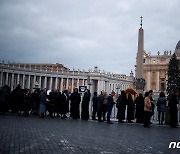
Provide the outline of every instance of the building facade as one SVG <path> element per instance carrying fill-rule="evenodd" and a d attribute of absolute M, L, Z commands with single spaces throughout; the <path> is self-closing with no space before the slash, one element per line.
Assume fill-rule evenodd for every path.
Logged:
<path fill-rule="evenodd" d="M 70 92 L 72 92 L 75 87 L 83 86 L 87 86 L 88 89 L 90 89 L 91 93 L 95 92 L 95 91 L 99 93 L 103 90 L 109 93 L 112 91 L 114 91 L 120 94 L 120 90 L 123 90 L 129 88 L 133 86 L 133 75 L 131 72 L 131 76 L 121 75 L 123 74 L 118 74 L 106 73 L 105 71 L 101 71 L 96 67 L 95 66 L 94 70 L 85 71 L 75 70 L 71 70 L 65 67 L 61 64 L 26 64 L 8 63 L 0 62 L 0 87 L 6 85 L 8 85 L 11 89 L 12 90 L 17 87 L 19 83 L 23 89 L 27 88 L 28 89 L 32 92 L 34 88 L 38 88 L 37 87 L 41 89 L 46 88 L 51 90 L 53 89 L 57 89 L 60 91 L 62 91 L 66 89 Z"/>
<path fill-rule="evenodd" d="M 151 55 L 151 53 L 149 52 L 144 52 L 143 72 L 144 77 L 146 82 L 145 89 L 145 91 L 152 89 L 153 91 L 158 92 L 163 91 L 165 92 L 167 88 L 167 84 L 168 76 L 167 71 L 168 73 L 168 68 L 169 62 L 173 53 L 176 53 L 177 58 L 180 59 L 180 40 L 177 44 L 175 49 L 174 52 L 170 51 L 164 51 L 163 54 L 160 54 L 159 50 L 157 54 L 158 55 Z"/>
<path fill-rule="evenodd" d="M 166 91 L 167 77 L 168 64 L 171 57 L 171 54 L 165 51 L 163 55 L 157 54 L 159 55 L 152 55 L 149 53 L 147 54 L 146 52 L 144 55 L 144 66 L 143 64 L 144 70 L 144 77 L 146 82 L 145 87 L 145 91 L 147 91 L 151 89 L 156 92 L 165 91 Z"/>

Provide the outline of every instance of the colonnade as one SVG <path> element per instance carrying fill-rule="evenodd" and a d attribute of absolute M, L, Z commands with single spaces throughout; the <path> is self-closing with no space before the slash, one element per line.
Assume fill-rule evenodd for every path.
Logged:
<path fill-rule="evenodd" d="M 32 92 L 34 88 L 38 88 L 42 89 L 45 88 L 53 90 L 51 89 L 57 89 L 60 91 L 62 91 L 66 89 L 70 92 L 72 92 L 75 87 L 83 86 L 87 86 L 87 87 L 92 93 L 95 91 L 99 93 L 103 90 L 109 93 L 109 92 L 114 91 L 120 93 L 120 90 L 125 90 L 123 89 L 129 88 L 132 83 L 132 81 L 128 79 L 122 79 L 120 80 L 119 78 L 111 77 L 109 75 L 96 72 L 81 72 L 75 73 L 74 71 L 64 72 L 51 71 L 34 69 L 28 69 L 24 67 L 23 68 L 0 64 L 0 87 L 7 85 L 13 90 L 15 88 L 19 85 L 20 85 L 22 89 L 28 89 Z"/>
<path fill-rule="evenodd" d="M 27 73 L 21 74 L 5 72 L 0 72 L 0 87 L 4 85 L 6 85 L 10 86 L 11 90 L 12 90 L 17 87 L 18 84 L 22 86 L 20 87 L 23 89 L 30 89 L 32 92 L 34 88 L 38 88 L 43 89 L 43 88 L 52 89 L 57 89 L 61 91 L 67 89 L 72 92 L 74 87 L 85 86 L 87 86 L 87 79 L 83 78 L 76 78 L 66 77 L 60 76 L 62 77 L 56 76 L 42 75 L 36 74 L 38 75 L 32 74 L 25 74 Z"/>

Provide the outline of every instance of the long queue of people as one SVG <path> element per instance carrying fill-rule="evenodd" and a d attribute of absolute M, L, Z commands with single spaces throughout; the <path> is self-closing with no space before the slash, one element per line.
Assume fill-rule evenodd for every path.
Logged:
<path fill-rule="evenodd" d="M 89 119 L 89 114 L 85 111 L 89 111 L 89 106 L 87 106 L 87 101 L 89 104 L 90 98 L 90 93 L 87 89 L 83 97 L 82 104 L 81 101 L 81 96 L 78 92 L 78 88 L 75 88 L 73 93 L 69 94 L 67 90 L 64 90 L 62 93 L 55 89 L 48 93 L 47 92 L 46 88 L 42 90 L 36 88 L 32 94 L 28 89 L 21 89 L 21 85 L 19 85 L 12 91 L 11 92 L 9 86 L 4 86 L 0 88 L 0 114 L 4 114 L 7 112 L 16 113 L 18 116 L 23 115 L 27 116 L 30 114 L 36 115 L 40 117 L 40 118 L 44 118 L 46 114 L 48 116 L 52 117 L 56 117 L 54 116 L 60 117 L 63 119 L 67 117 L 67 113 L 70 113 L 70 116 L 74 119 L 79 119 L 80 117 L 80 112 L 79 108 L 81 103 L 82 109 L 81 118 L 85 120 Z"/>
<path fill-rule="evenodd" d="M 135 118 L 137 123 L 143 123 L 143 127 L 150 128 L 151 123 L 152 124 L 151 120 L 154 115 L 155 105 L 157 106 L 158 118 L 159 125 L 163 125 L 165 120 L 165 114 L 167 110 L 169 114 L 170 122 L 169 120 L 170 127 L 177 128 L 178 128 L 178 106 L 177 106 L 179 103 L 178 99 L 179 93 L 177 90 L 174 90 L 168 99 L 167 101 L 167 99 L 164 92 L 160 92 L 157 102 L 156 103 L 152 96 L 153 95 L 153 91 L 151 90 L 147 92 L 146 91 L 143 98 L 143 94 L 140 93 L 138 97 L 136 97 L 133 101 L 131 93 L 127 97 L 124 91 L 121 91 L 121 94 L 118 99 L 116 105 L 118 109 L 117 118 L 118 118 L 118 122 L 124 123 L 126 106 L 127 104 L 127 122 L 132 122 Z M 134 113 L 135 110 L 135 115 Z"/>
<path fill-rule="evenodd" d="M 23 114 L 27 116 L 30 114 L 36 115 L 43 119 L 47 115 L 53 118 L 56 116 L 62 119 L 67 118 L 68 113 L 73 119 L 77 119 L 88 120 L 90 116 L 89 113 L 89 106 L 91 95 L 90 91 L 87 89 L 83 95 L 83 97 L 78 93 L 78 89 L 75 87 L 73 93 L 69 94 L 67 90 L 64 90 L 62 93 L 55 89 L 47 93 L 47 89 L 42 89 L 44 90 L 37 89 L 32 93 L 27 89 L 22 89 L 19 84 L 11 93 L 9 86 L 4 86 L 0 88 L 0 113 L 3 114 L 10 111 L 10 112 L 15 113 L 19 116 Z M 168 103 L 164 93 L 161 92 L 158 99 L 156 104 L 152 97 L 153 92 L 151 89 L 149 92 L 145 92 L 146 95 L 140 94 L 135 98 L 131 93 L 129 94 L 125 93 L 125 91 L 121 91 L 121 93 L 116 100 L 114 99 L 115 95 L 115 91 L 108 94 L 102 90 L 100 96 L 95 91 L 92 98 L 92 120 L 96 120 L 99 122 L 107 121 L 107 124 L 112 124 L 111 117 L 112 110 L 114 106 L 117 108 L 117 118 L 119 123 L 123 123 L 127 121 L 128 123 L 132 123 L 136 119 L 136 123 L 143 123 L 143 127 L 149 128 L 151 124 L 150 120 L 154 113 L 155 103 L 157 106 L 159 125 L 163 125 L 166 110 L 168 109 L 170 114 L 170 126 L 176 128 L 178 127 L 178 120 L 177 116 L 178 110 L 177 106 L 178 102 L 178 91 L 174 91 L 170 97 Z"/>

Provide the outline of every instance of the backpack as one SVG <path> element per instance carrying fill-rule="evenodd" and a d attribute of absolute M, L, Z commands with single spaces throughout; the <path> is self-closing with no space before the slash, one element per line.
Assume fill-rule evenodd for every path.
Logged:
<path fill-rule="evenodd" d="M 109 105 L 109 101 L 107 96 L 105 99 L 104 97 L 103 104 L 104 105 Z"/>

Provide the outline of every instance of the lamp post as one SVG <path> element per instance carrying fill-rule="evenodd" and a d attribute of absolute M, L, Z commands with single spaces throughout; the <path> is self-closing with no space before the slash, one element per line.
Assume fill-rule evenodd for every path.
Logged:
<path fill-rule="evenodd" d="M 118 84 L 117 84 L 116 88 L 117 92 L 117 98 L 115 99 L 118 99 L 119 95 L 118 97 L 118 92 L 120 88 L 121 90 L 122 83 Z M 114 119 L 116 116 L 116 107 L 114 105 Z"/>
<path fill-rule="evenodd" d="M 87 81 L 88 87 L 91 94 L 91 88 L 90 90 L 91 86 L 92 85 L 93 85 L 90 80 L 90 76 L 88 76 Z M 90 114 L 92 117 L 92 111 L 93 105 L 92 104 L 92 100 L 90 99 L 91 104 L 90 102 L 89 106 L 90 110 Z"/>
<path fill-rule="evenodd" d="M 87 81 L 88 87 L 90 91 L 91 84 L 92 85 L 93 85 L 90 80 L 90 76 L 88 76 Z"/>

